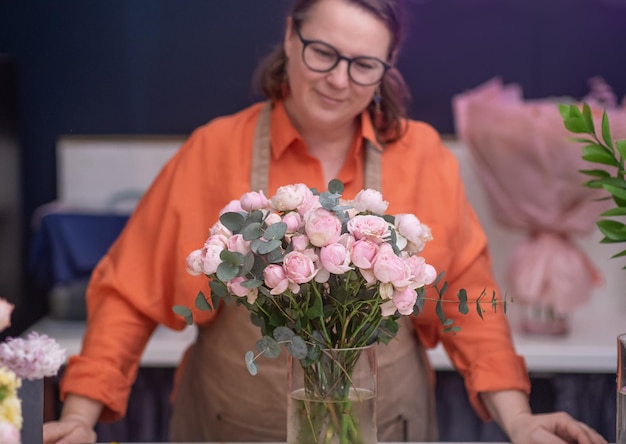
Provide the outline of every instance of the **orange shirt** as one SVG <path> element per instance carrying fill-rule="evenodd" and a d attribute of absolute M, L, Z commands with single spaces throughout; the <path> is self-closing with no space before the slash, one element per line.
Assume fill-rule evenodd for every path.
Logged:
<path fill-rule="evenodd" d="M 143 198 L 117 240 L 95 269 L 87 292 L 88 320 L 81 354 L 70 358 L 61 382 L 62 400 L 69 393 L 83 395 L 105 403 L 101 421 L 117 420 L 125 414 L 127 401 L 145 345 L 158 323 L 179 330 L 185 326 L 184 320 L 172 312 L 172 305 L 192 306 L 198 291 L 208 292 L 207 278 L 193 277 L 186 272 L 185 259 L 190 252 L 202 246 L 221 209 L 230 201 L 249 191 L 252 143 L 256 123 L 262 104 L 256 104 L 234 115 L 216 119 L 197 129 L 163 169 Z M 422 256 L 439 271 L 445 271 L 449 287 L 446 298 L 454 298 L 460 288 L 466 288 L 470 299 L 478 297 L 486 287 L 489 297 L 496 286 L 492 275 L 486 237 L 465 196 L 456 159 L 443 145 L 435 129 L 423 123 L 410 122 L 407 132 L 400 141 L 386 146 L 382 156 L 382 194 L 389 203 L 388 214 L 413 213 L 432 229 L 434 240 L 427 244 Z M 472 405 L 484 419 L 490 417 L 476 394 L 481 391 L 517 389 L 529 392 L 530 386 L 524 360 L 514 352 L 507 320 L 500 309 L 495 314 L 487 303 L 483 321 L 474 313 L 459 316 L 456 304 L 445 304 L 446 313 L 463 329 L 458 334 L 444 333 L 431 304 L 413 321 L 424 346 L 433 347 L 440 340 L 458 371 L 464 376 Z M 326 190 L 321 164 L 311 156 L 287 116 L 282 103 L 276 103 L 271 118 L 271 154 L 269 196 L 281 185 L 304 183 L 319 190 Z M 338 177 L 345 185 L 344 197 L 351 198 L 363 187 L 362 137 L 375 141 L 373 128 L 368 115 L 363 113 L 360 129 Z M 198 321 L 208 323 L 216 312 L 201 312 Z"/>

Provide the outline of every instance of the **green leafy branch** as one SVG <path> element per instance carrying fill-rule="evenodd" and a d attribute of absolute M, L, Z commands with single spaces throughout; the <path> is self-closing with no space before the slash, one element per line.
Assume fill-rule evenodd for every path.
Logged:
<path fill-rule="evenodd" d="M 595 126 L 591 109 L 588 103 L 583 103 L 582 112 L 577 105 L 558 105 L 566 129 L 575 134 L 586 134 L 588 137 L 574 137 L 569 140 L 583 144 L 582 151 L 582 158 L 589 162 L 601 165 L 602 168 L 579 170 L 584 174 L 592 178 L 583 185 L 595 189 L 603 189 L 610 194 L 604 200 L 612 199 L 614 207 L 602 212 L 596 224 L 604 237 L 600 243 L 621 243 L 626 242 L 626 225 L 621 221 L 613 218 L 617 217 L 626 216 L 626 186 L 624 161 L 626 157 L 626 139 L 614 140 L 611 135 L 609 120 L 605 109 L 602 114 L 601 127 L 598 134 Z M 626 256 L 626 249 L 612 256 L 614 258 Z"/>

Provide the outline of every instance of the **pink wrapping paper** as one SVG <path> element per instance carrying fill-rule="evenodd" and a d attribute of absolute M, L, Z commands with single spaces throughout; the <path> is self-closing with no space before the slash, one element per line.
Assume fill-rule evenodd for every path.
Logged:
<path fill-rule="evenodd" d="M 473 90 L 454 97 L 453 106 L 457 135 L 470 151 L 476 169 L 486 192 L 494 218 L 504 226 L 525 231 L 529 235 L 514 248 L 508 265 L 505 291 L 523 303 L 539 302 L 552 307 L 557 314 L 566 315 L 589 300 L 594 287 L 601 283 L 601 274 L 571 237 L 590 234 L 600 213 L 610 204 L 594 200 L 605 195 L 603 191 L 591 190 L 581 185 L 589 178 L 578 171 L 598 167 L 582 159 L 582 144 L 566 140 L 574 135 L 565 130 L 556 100 L 524 100 L 519 85 L 503 85 L 499 79 L 494 79 Z M 626 109 L 614 109 L 610 115 L 613 137 L 626 134 Z M 597 108 L 593 114 L 601 115 L 601 108 Z"/>

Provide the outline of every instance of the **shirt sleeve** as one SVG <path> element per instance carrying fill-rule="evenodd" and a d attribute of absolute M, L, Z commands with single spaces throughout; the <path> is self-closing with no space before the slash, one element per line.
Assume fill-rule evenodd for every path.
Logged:
<path fill-rule="evenodd" d="M 208 236 L 209 220 L 216 217 L 223 202 L 203 188 L 206 161 L 204 145 L 207 136 L 197 132 L 181 148 L 165 166 L 138 205 L 121 234 L 93 272 L 87 292 L 87 326 L 80 355 L 71 357 L 61 380 L 61 400 L 69 393 L 78 394 L 103 402 L 105 406 L 100 421 L 113 421 L 125 416 L 128 397 L 137 373 L 142 353 L 157 324 L 162 324 L 173 329 L 183 329 L 186 321 L 171 310 L 174 305 L 192 307 L 199 291 L 208 290 L 207 279 L 202 276 L 192 276 L 186 272 L 186 257 L 192 251 L 201 247 Z M 210 321 L 214 312 L 194 312 L 196 322 L 205 323 Z"/>

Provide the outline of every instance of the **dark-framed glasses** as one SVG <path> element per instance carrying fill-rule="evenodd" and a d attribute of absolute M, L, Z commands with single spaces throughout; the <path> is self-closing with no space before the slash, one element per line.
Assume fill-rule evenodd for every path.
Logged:
<path fill-rule="evenodd" d="M 352 58 L 342 55 L 336 48 L 322 41 L 304 39 L 301 34 L 298 26 L 293 27 L 303 45 L 302 54 L 302 59 L 304 63 L 310 70 L 322 73 L 331 71 L 338 65 L 341 60 L 345 60 L 348 65 L 348 74 L 350 79 L 355 83 L 362 86 L 368 86 L 373 85 L 381 81 L 387 71 L 392 66 L 375 57 L 361 56 Z"/>

